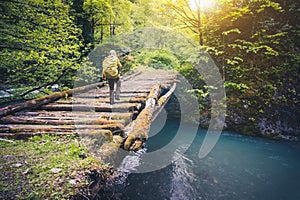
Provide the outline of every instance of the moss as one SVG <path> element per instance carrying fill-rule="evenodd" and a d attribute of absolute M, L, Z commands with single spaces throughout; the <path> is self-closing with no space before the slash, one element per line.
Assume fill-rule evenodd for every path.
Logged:
<path fill-rule="evenodd" d="M 15 141 L 11 143 L 0 141 L 0 167 L 1 171 L 0 178 L 0 199 L 69 199 L 81 194 L 88 196 L 90 191 L 89 184 L 89 178 L 88 174 L 93 170 L 97 170 L 102 175 L 101 177 L 109 178 L 111 171 L 110 167 L 104 164 L 98 159 L 90 155 L 80 143 L 80 138 L 73 136 L 35 136 L 26 141 Z"/>
<path fill-rule="evenodd" d="M 136 137 L 132 134 L 129 134 L 124 143 L 124 148 L 125 150 L 129 150 L 131 145 L 134 141 Z"/>

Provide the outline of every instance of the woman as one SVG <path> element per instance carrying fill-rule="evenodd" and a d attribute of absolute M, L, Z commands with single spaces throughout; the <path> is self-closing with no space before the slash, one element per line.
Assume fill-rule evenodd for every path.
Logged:
<path fill-rule="evenodd" d="M 102 72 L 102 78 L 107 80 L 109 85 L 110 100 L 110 104 L 114 104 L 115 99 L 119 100 L 120 96 L 121 81 L 120 80 L 120 71 L 122 66 L 117 56 L 116 51 L 112 50 L 110 51 L 110 55 L 104 59 L 102 66 L 103 67 Z M 116 93 L 114 90 L 116 84 Z"/>

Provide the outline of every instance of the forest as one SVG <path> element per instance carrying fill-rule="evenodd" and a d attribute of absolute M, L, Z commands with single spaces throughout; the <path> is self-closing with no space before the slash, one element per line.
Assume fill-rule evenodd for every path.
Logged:
<path fill-rule="evenodd" d="M 300 58 L 299 45 L 300 25 L 299 2 L 290 0 L 217 0 L 211 1 L 191 0 L 10 0 L 1 0 L 0 5 L 0 69 L 1 79 L 0 86 L 1 102 L 4 106 L 8 102 L 22 101 L 51 93 L 54 85 L 58 86 L 60 91 L 72 87 L 79 69 L 84 74 L 82 82 L 96 82 L 100 80 L 100 66 L 89 60 L 89 55 L 100 45 L 107 43 L 119 35 L 137 32 L 148 27 L 179 33 L 192 40 L 196 48 L 204 49 L 214 60 L 222 77 L 226 90 L 227 103 L 226 128 L 239 131 L 245 134 L 258 135 L 280 139 L 296 140 L 300 133 L 299 121 L 300 117 Z M 139 49 L 138 41 L 143 39 L 132 38 L 130 47 L 136 46 L 136 49 L 129 49 L 130 55 L 123 57 L 124 73 L 132 70 L 141 65 L 145 65 L 168 69 L 172 68 L 178 71 L 189 80 L 194 89 L 193 93 L 198 99 L 201 110 L 201 125 L 206 127 L 209 117 L 209 95 L 202 77 L 196 72 L 193 66 L 179 55 L 163 47 L 159 49 Z M 119 54 L 125 53 L 119 50 Z"/>

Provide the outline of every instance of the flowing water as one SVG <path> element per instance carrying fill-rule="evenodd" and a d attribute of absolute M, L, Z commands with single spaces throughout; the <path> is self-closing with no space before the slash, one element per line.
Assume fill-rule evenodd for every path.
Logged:
<path fill-rule="evenodd" d="M 173 199 L 185 199 L 189 200 L 198 199 L 260 199 L 264 200 L 287 199 L 287 200 L 300 199 L 300 143 L 282 142 L 260 138 L 245 136 L 235 133 L 224 131 L 214 149 L 204 159 L 199 159 L 198 154 L 200 146 L 206 133 L 206 130 L 199 130 L 193 143 L 183 155 L 178 160 L 174 161 L 164 168 L 154 171 L 146 173 L 135 173 L 137 168 L 143 161 L 140 159 L 142 155 L 161 148 L 169 142 L 176 134 L 178 127 L 178 121 L 169 121 L 169 119 L 163 129 L 157 134 L 149 138 L 146 144 L 146 148 L 139 152 L 132 153 L 125 158 L 121 166 L 121 170 L 120 175 L 109 189 L 113 194 L 112 199 L 152 200 Z M 160 162 L 160 159 L 154 162 Z M 176 155 L 176 151 L 172 153 Z"/>

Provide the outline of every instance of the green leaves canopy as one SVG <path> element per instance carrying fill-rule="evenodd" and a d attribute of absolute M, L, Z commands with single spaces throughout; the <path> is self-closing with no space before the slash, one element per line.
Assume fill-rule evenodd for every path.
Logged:
<path fill-rule="evenodd" d="M 73 17 L 69 14 L 70 6 L 66 4 L 61 0 L 41 1 L 43 0 L 5 0 L 0 2 L 0 36 L 0 56 L 1 64 L 0 68 L 1 78 L 1 87 L 6 89 L 15 88 L 39 89 L 51 84 L 58 82 L 64 77 L 77 70 L 79 65 L 81 43 L 79 39 L 81 32 L 76 26 L 73 21 Z"/>

